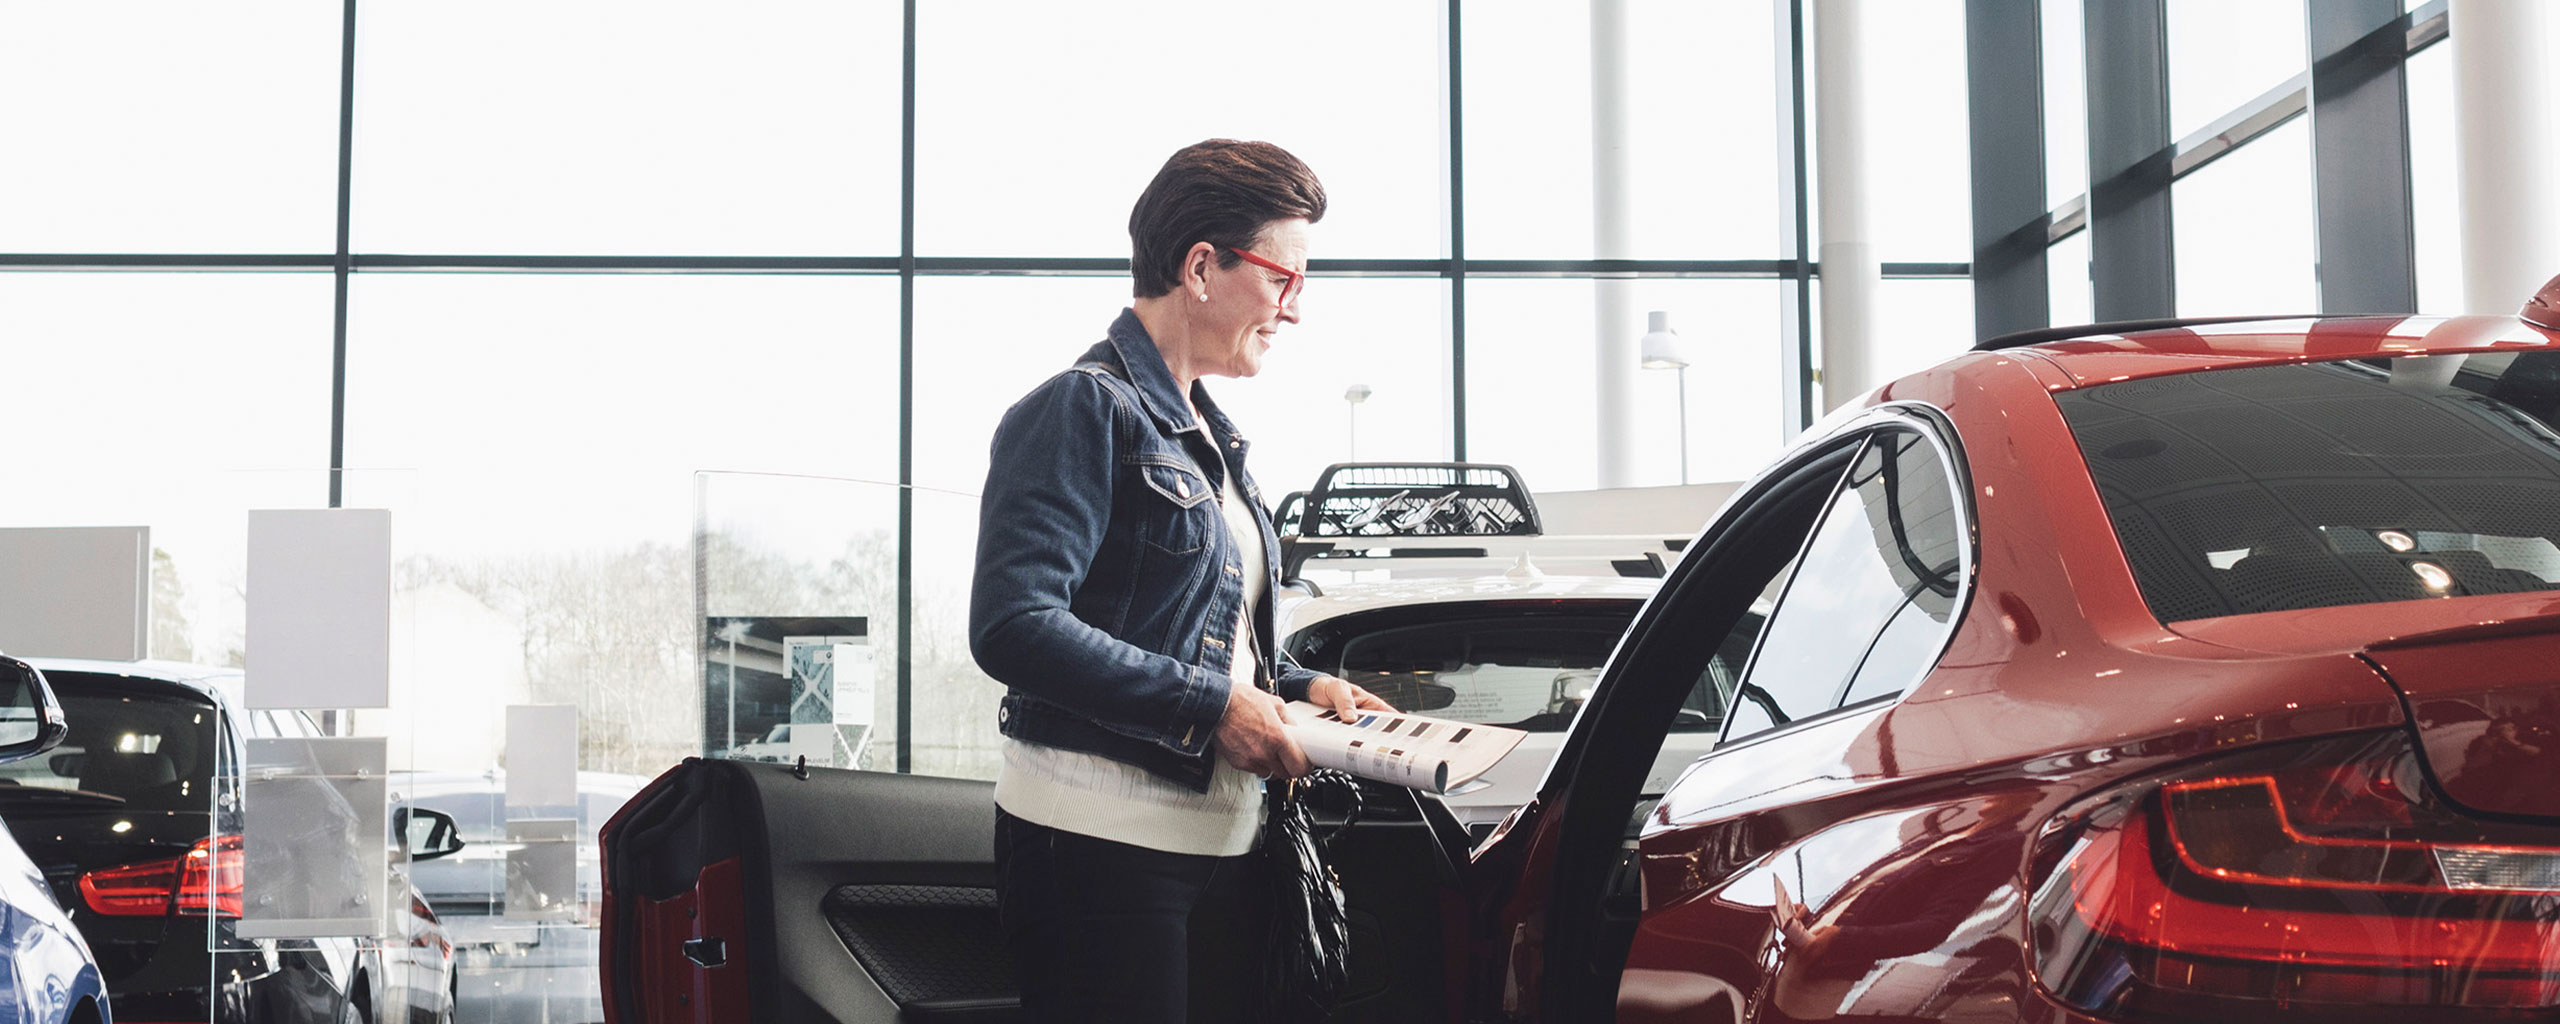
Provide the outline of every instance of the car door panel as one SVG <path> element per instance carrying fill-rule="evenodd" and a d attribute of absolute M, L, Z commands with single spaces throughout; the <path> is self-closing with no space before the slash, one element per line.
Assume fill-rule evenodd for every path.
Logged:
<path fill-rule="evenodd" d="M 637 794 L 599 833 L 605 868 L 602 971 L 607 1018 L 617 1024 L 704 1020 L 779 1022 L 999 1021 L 1015 1019 L 1011 967 L 1002 949 L 994 902 L 992 783 L 918 776 L 690 759 Z"/>
<path fill-rule="evenodd" d="M 614 1024 L 750 1019 L 764 1023 L 1018 1020 L 1012 965 L 1003 948 L 995 896 L 993 785 L 979 781 L 696 759 L 668 772 L 637 795 L 601 831 L 605 900 L 602 934 L 607 1019 Z M 1444 954 L 1461 928 L 1464 831 L 1444 804 L 1400 787 L 1369 784 L 1360 818 L 1332 847 L 1352 919 L 1351 977 L 1333 1019 L 1337 1024 L 1446 1019 L 1463 966 Z M 1319 826 L 1342 822 L 1341 808 L 1318 808 Z"/>

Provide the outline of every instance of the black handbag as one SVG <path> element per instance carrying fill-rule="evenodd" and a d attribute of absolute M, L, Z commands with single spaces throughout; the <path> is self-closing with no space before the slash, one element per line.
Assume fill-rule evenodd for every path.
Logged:
<path fill-rule="evenodd" d="M 1357 821 L 1362 806 L 1358 782 L 1344 771 L 1322 769 L 1269 790 L 1264 850 L 1271 866 L 1274 900 L 1265 971 L 1265 988 L 1272 1021 L 1322 1021 L 1331 1012 L 1348 976 L 1349 927 L 1343 891 L 1330 862 L 1331 845 L 1338 835 Z M 1346 809 L 1342 824 L 1326 829 L 1315 823 L 1310 797 L 1320 797 L 1326 806 Z"/>

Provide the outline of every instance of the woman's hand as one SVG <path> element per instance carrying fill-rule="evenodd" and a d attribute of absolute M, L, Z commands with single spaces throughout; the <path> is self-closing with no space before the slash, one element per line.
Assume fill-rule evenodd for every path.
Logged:
<path fill-rule="evenodd" d="M 1356 711 L 1365 710 L 1392 712 L 1396 709 L 1370 692 L 1344 679 L 1330 675 L 1322 675 L 1312 682 L 1309 689 L 1309 702 L 1319 706 L 1331 708 L 1347 719 L 1356 718 Z"/>
<path fill-rule="evenodd" d="M 1285 727 L 1284 700 L 1247 683 L 1237 683 L 1231 690 L 1229 704 L 1212 740 L 1222 759 L 1236 768 L 1267 778 L 1298 778 L 1311 770 L 1303 750 Z"/>

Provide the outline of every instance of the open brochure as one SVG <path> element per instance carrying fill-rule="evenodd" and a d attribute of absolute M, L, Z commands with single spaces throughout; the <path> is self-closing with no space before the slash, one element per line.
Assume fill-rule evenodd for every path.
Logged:
<path fill-rule="evenodd" d="M 1348 721 L 1331 709 L 1301 701 L 1288 704 L 1289 725 L 1312 765 L 1345 771 L 1358 776 L 1443 794 L 1484 774 L 1527 735 L 1523 730 L 1395 712 L 1362 712 Z"/>

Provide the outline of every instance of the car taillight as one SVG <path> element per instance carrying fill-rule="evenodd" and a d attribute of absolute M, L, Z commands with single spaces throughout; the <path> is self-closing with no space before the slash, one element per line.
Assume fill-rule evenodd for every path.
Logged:
<path fill-rule="evenodd" d="M 2496 1019 L 2560 1007 L 2560 829 L 2479 820 L 2454 812 L 2429 786 L 2412 744 L 2395 732 L 2256 751 L 2144 782 L 2062 814 L 2046 830 L 2034 905 L 2039 982 L 2062 1002 L 2090 1013 L 2127 1020 L 2319 1020 Z"/>
<path fill-rule="evenodd" d="M 79 888 L 90 910 L 108 916 L 142 916 L 170 914 L 205 915 L 209 913 L 235 918 L 241 915 L 244 856 L 242 838 L 236 835 L 220 835 L 198 841 L 183 856 L 87 872 L 80 877 Z"/>

